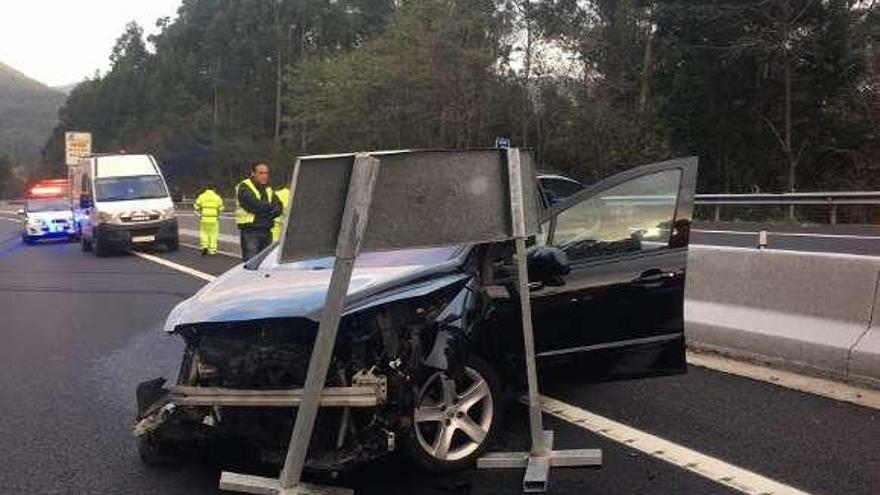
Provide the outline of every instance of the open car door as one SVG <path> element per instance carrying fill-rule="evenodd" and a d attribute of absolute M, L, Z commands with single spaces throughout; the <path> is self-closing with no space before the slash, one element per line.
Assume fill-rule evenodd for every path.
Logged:
<path fill-rule="evenodd" d="M 683 158 L 644 166 L 629 170 L 582 190 L 549 210 L 537 243 L 558 248 L 566 254 L 570 265 L 570 273 L 550 281 L 530 281 L 537 356 L 543 365 L 562 361 L 579 365 L 578 379 L 605 380 L 682 373 L 686 370 L 683 312 L 687 252 L 696 181 L 697 158 Z"/>

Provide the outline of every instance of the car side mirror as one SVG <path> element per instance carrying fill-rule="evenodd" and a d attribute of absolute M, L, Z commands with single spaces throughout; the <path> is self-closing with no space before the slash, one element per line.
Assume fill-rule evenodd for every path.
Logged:
<path fill-rule="evenodd" d="M 23 209 L 18 209 L 16 213 L 17 216 L 25 216 L 25 210 Z"/>
<path fill-rule="evenodd" d="M 549 246 L 537 246 L 530 249 L 527 254 L 527 265 L 529 281 L 547 283 L 557 281 L 563 276 L 570 272 L 570 266 L 565 252 L 558 248 Z"/>
<path fill-rule="evenodd" d="M 84 195 L 80 197 L 80 208 L 84 209 L 92 207 L 92 200 L 90 196 L 86 196 Z"/>

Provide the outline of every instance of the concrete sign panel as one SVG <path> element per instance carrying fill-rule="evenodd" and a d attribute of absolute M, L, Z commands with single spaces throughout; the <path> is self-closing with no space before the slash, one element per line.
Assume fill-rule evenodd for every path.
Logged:
<path fill-rule="evenodd" d="M 511 202 L 506 150 L 487 149 L 462 151 L 400 151 L 371 153 L 380 163 L 361 251 L 378 251 L 469 243 L 493 242 L 512 238 Z M 301 157 L 297 161 L 291 186 L 291 201 L 285 225 L 281 256 L 282 262 L 292 262 L 310 258 L 334 255 L 354 161 L 354 154 Z M 529 235 L 537 232 L 540 205 L 531 154 L 525 150 L 521 155 L 523 186 L 522 190 L 526 228 Z"/>

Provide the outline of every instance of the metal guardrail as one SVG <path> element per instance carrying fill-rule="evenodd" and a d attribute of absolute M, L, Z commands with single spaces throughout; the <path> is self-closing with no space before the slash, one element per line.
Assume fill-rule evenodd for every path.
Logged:
<path fill-rule="evenodd" d="M 838 221 L 838 205 L 880 205 L 880 192 L 874 191 L 864 191 L 862 192 L 804 192 L 769 194 L 765 193 L 747 194 L 696 194 L 695 199 L 695 204 L 714 206 L 714 221 L 720 221 L 721 211 L 721 206 L 790 206 L 790 216 L 794 217 L 793 210 L 794 206 L 801 205 L 825 205 L 829 207 L 829 222 L 834 225 Z"/>
<path fill-rule="evenodd" d="M 836 224 L 838 219 L 838 205 L 846 205 L 865 206 L 880 205 L 880 191 L 845 191 L 843 192 L 802 192 L 773 194 L 767 193 L 733 194 L 696 194 L 695 199 L 695 204 L 701 206 L 708 206 L 713 208 L 715 221 L 720 221 L 721 215 L 721 208 L 725 206 L 789 206 L 789 207 L 809 205 L 816 206 L 827 206 L 829 210 L 828 221 L 832 224 Z M 182 201 L 174 202 L 177 208 L 184 211 L 192 210 L 193 199 L 184 197 Z M 0 205 L 10 208 L 19 206 L 24 203 L 21 199 L 0 201 Z M 231 214 L 235 207 L 234 201 L 227 199 L 225 203 L 227 215 Z M 651 198 L 660 202 L 667 197 L 656 196 Z"/>
<path fill-rule="evenodd" d="M 852 205 L 861 206 L 880 205 L 880 191 L 863 191 L 859 192 L 848 191 L 844 192 L 805 192 L 770 194 L 766 193 L 738 194 L 698 194 L 694 197 L 696 205 L 713 207 L 715 221 L 721 221 L 721 208 L 725 206 L 790 206 L 790 217 L 794 217 L 793 207 L 806 205 L 819 206 L 829 206 L 828 222 L 832 224 L 838 224 L 838 205 Z M 183 211 L 192 210 L 193 201 L 187 197 L 183 200 L 174 204 Z M 654 204 L 666 203 L 673 196 L 644 196 Z M 234 201 L 226 200 L 226 216 L 230 215 L 235 207 Z M 613 201 L 624 199 L 621 197 L 608 197 L 604 199 Z"/>

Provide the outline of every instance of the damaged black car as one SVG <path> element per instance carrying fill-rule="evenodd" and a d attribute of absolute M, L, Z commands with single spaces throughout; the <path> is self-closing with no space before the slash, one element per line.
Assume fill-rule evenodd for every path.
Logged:
<path fill-rule="evenodd" d="M 469 467 L 485 450 L 497 431 L 505 397 L 524 389 L 521 333 L 512 244 L 492 243 L 361 254 L 356 263 L 308 457 L 307 468 L 319 471 L 345 470 L 397 450 L 421 468 L 441 472 Z M 565 369 L 570 380 L 589 381 L 635 378 L 682 373 L 686 368 L 683 313 L 686 261 L 696 176 L 696 159 L 681 159 L 634 168 L 570 195 L 543 191 L 548 200 L 540 234 L 532 240 L 528 261 L 536 351 L 540 367 Z M 182 338 L 186 345 L 178 378 L 172 385 L 159 378 L 139 385 L 136 431 L 145 463 L 163 462 L 186 448 L 234 441 L 263 458 L 281 463 L 286 450 L 334 260 L 326 257 L 282 265 L 275 245 L 248 262 L 229 271 L 171 310 L 164 329 Z"/>

